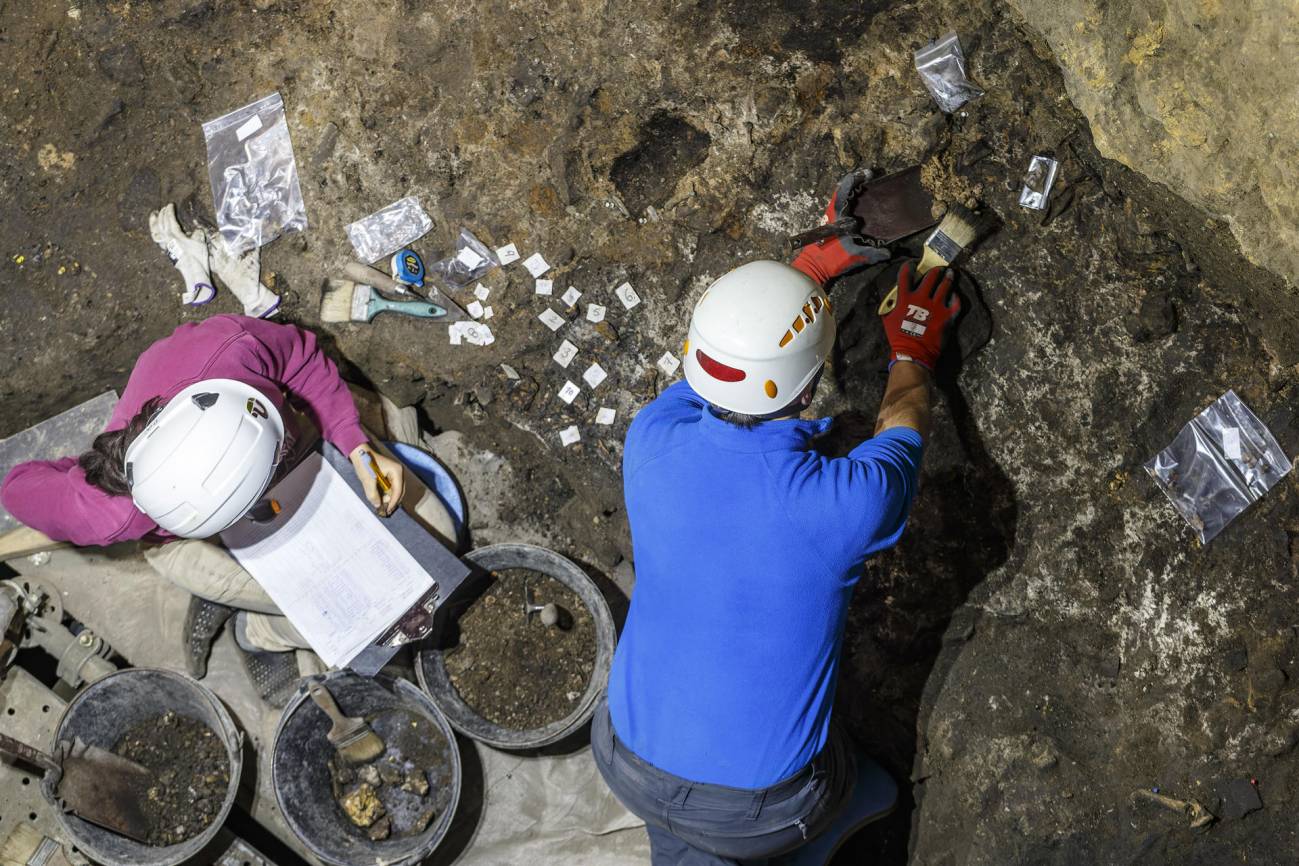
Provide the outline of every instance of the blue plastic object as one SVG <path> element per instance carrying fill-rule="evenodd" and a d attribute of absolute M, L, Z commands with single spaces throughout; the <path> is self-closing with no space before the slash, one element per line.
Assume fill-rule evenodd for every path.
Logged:
<path fill-rule="evenodd" d="M 889 815 L 896 806 L 898 790 L 896 783 L 884 768 L 858 749 L 855 754 L 857 766 L 857 779 L 849 801 L 827 830 L 808 843 L 786 854 L 769 860 L 771 866 L 827 866 L 834 855 L 849 837 L 866 825 Z"/>
<path fill-rule="evenodd" d="M 418 288 L 422 288 L 424 283 L 425 271 L 424 263 L 418 254 L 411 248 L 403 248 L 393 255 L 390 262 L 393 278 L 399 282 Z"/>
<path fill-rule="evenodd" d="M 403 443 L 387 441 L 385 445 L 434 493 L 450 513 L 454 521 L 457 535 L 457 548 L 462 547 L 466 540 L 466 504 L 458 485 L 448 470 L 433 456 L 419 447 Z"/>

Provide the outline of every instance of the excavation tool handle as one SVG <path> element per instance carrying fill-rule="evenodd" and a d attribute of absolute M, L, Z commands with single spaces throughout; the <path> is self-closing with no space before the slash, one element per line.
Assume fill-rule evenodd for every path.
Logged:
<path fill-rule="evenodd" d="M 838 236 L 856 234 L 859 229 L 858 220 L 850 215 L 845 215 L 834 221 L 792 236 L 788 240 L 790 251 L 796 251 L 807 245 Z"/>
<path fill-rule="evenodd" d="M 371 298 L 370 305 L 377 312 L 390 311 L 415 317 L 426 318 L 444 318 L 447 314 L 447 309 L 438 305 L 423 301 L 397 301 L 381 298 L 376 294 Z"/>
<path fill-rule="evenodd" d="M 363 719 L 349 717 L 344 715 L 331 694 L 325 686 L 318 682 L 313 682 L 309 687 L 309 694 L 318 707 L 330 718 L 333 726 L 328 736 L 332 744 L 355 733 L 357 729 L 366 726 Z"/>
<path fill-rule="evenodd" d="M 382 272 L 357 261 L 350 261 L 343 269 L 347 278 L 359 283 L 369 285 L 378 289 L 404 294 L 410 294 L 410 287 L 398 282 Z M 448 321 L 470 320 L 471 316 L 445 292 L 440 292 L 439 296 L 448 307 L 436 316 L 423 316 L 427 318 L 448 317 Z M 396 309 L 391 307 L 384 307 L 381 309 Z M 406 310 L 396 310 L 401 313 Z"/>
<path fill-rule="evenodd" d="M 0 734 L 0 751 L 47 771 L 61 771 L 61 765 L 50 756 L 7 735 Z"/>
<path fill-rule="evenodd" d="M 356 261 L 350 261 L 344 268 L 344 274 L 350 279 L 358 283 L 370 285 L 376 288 L 401 294 L 409 294 L 410 287 L 395 280 L 382 272 Z"/>

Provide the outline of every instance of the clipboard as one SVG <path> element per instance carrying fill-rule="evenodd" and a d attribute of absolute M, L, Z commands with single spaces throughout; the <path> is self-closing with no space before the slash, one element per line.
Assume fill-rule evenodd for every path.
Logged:
<path fill-rule="evenodd" d="M 377 518 L 396 542 L 432 580 L 431 585 L 403 611 L 399 611 L 369 644 L 340 666 L 349 668 L 362 676 L 373 676 L 390 660 L 403 645 L 426 638 L 434 632 L 436 612 L 470 575 L 470 568 L 403 510 L 399 509 L 387 518 Z M 294 543 L 292 535 L 278 540 L 273 536 L 276 524 L 289 521 L 292 511 L 286 512 L 255 525 L 242 520 L 222 535 L 238 560 L 240 548 L 250 544 L 279 542 L 277 549 L 286 549 Z M 321 458 L 362 502 L 368 512 L 372 507 L 365 499 L 363 487 L 347 457 L 326 441 L 318 447 Z M 277 487 L 272 487 L 267 496 L 273 495 Z M 287 477 L 275 486 L 287 483 Z"/>

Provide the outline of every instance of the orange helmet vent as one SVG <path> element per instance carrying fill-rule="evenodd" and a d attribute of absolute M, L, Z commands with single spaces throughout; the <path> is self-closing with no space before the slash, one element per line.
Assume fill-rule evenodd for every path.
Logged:
<path fill-rule="evenodd" d="M 789 344 L 797 334 L 801 333 L 807 325 L 814 323 L 823 309 L 827 312 L 831 311 L 829 299 L 815 294 L 810 296 L 807 302 L 802 306 L 801 313 L 793 321 L 779 342 L 779 347 L 783 348 Z"/>

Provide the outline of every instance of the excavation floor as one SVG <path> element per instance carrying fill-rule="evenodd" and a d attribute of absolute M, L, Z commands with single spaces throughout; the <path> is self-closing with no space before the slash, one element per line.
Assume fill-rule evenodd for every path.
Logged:
<path fill-rule="evenodd" d="M 669 380 L 654 361 L 680 348 L 690 308 L 709 281 L 746 259 L 782 256 L 785 234 L 814 225 L 837 178 L 858 165 L 885 171 L 920 162 L 943 198 L 980 198 L 1001 224 L 963 267 L 970 314 L 961 329 L 960 364 L 943 375 L 919 494 L 904 542 L 868 565 L 849 620 L 837 707 L 851 729 L 903 782 L 903 808 L 853 841 L 844 862 L 959 864 L 1293 862 L 1298 702 L 1294 605 L 1296 492 L 1288 479 L 1202 549 L 1141 469 L 1208 402 L 1232 387 L 1293 450 L 1297 329 L 1282 325 L 1294 309 L 1273 278 L 1242 263 L 1223 228 L 1164 189 L 1098 158 L 1085 123 L 1070 105 L 1051 57 L 993 0 L 518 2 L 64 0 L 0 6 L 9 77 L 0 95 L 0 358 L 1 436 L 122 383 L 138 352 L 182 322 L 239 309 L 228 292 L 201 310 L 178 304 L 178 276 L 147 235 L 147 212 L 175 200 L 184 219 L 212 211 L 200 123 L 276 90 L 284 96 L 310 227 L 263 249 L 263 272 L 285 298 L 281 318 L 318 329 L 345 369 L 456 432 L 441 441 L 468 494 L 475 540 L 541 541 L 607 576 L 631 548 L 619 491 L 620 442 L 631 416 Z M 351 255 L 342 226 L 407 194 L 419 195 L 436 226 L 419 248 L 430 261 L 447 252 L 459 226 L 548 259 L 558 291 L 574 285 L 584 296 L 559 335 L 536 320 L 548 305 L 518 263 L 489 277 L 493 346 L 450 346 L 445 327 L 385 315 L 369 325 L 318 325 L 319 283 Z M 834 284 L 842 339 L 816 411 L 876 410 L 887 354 L 872 311 L 890 275 L 885 267 Z M 938 111 L 911 66 L 912 50 L 955 28 L 985 95 L 950 117 Z M 1153 787 L 1212 805 L 1238 779 L 1257 779 L 1264 808 L 1193 833 L 1184 816 L 1132 801 L 1134 790 Z M 1049 220 L 1017 206 L 1019 179 L 1036 152 L 1061 159 L 1058 200 L 1071 206 Z M 644 302 L 627 311 L 611 290 L 629 280 Z M 608 306 L 607 329 L 580 319 L 590 302 Z M 551 359 L 563 338 L 579 350 L 567 369 Z M 610 376 L 593 390 L 580 376 L 596 360 Z M 567 379 L 582 386 L 571 405 L 557 397 Z M 599 406 L 617 410 L 612 426 L 593 423 Z M 573 424 L 582 440 L 565 448 L 558 431 Z"/>

